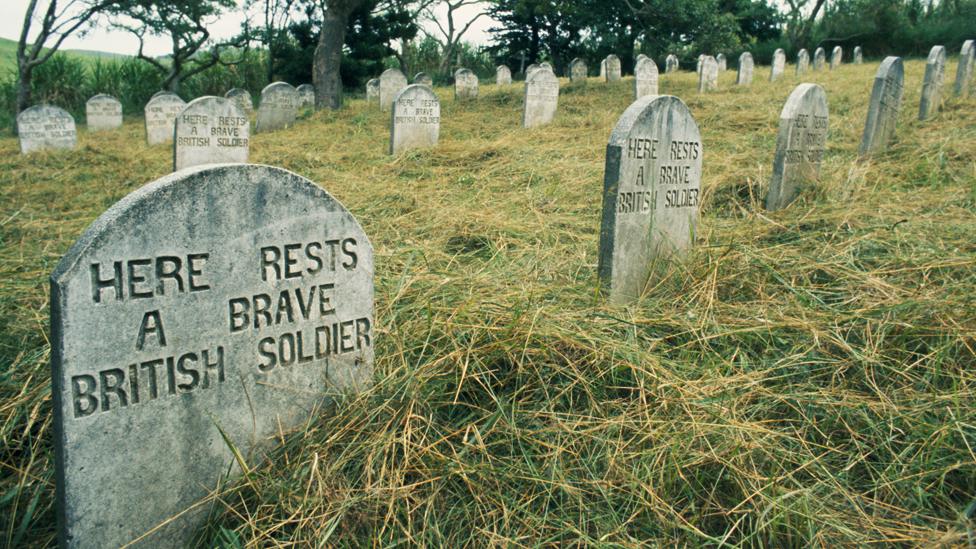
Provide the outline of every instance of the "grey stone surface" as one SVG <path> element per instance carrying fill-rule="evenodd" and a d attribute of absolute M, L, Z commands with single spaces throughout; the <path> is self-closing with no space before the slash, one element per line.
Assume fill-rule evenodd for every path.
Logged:
<path fill-rule="evenodd" d="M 606 57 L 606 81 L 610 82 L 621 80 L 621 63 L 619 58 L 615 54 L 611 54 Z"/>
<path fill-rule="evenodd" d="M 607 62 L 604 58 L 601 62 L 600 66 L 599 77 L 600 79 L 606 81 L 607 71 L 606 72 Z"/>
<path fill-rule="evenodd" d="M 296 90 L 298 94 L 299 102 L 299 110 L 314 110 L 315 102 L 315 92 L 313 84 L 302 84 L 297 87 Z"/>
<path fill-rule="evenodd" d="M 598 270 L 602 289 L 612 303 L 625 304 L 638 298 L 644 291 L 655 264 L 682 254 L 693 246 L 699 213 L 701 174 L 703 149 L 699 129 L 689 110 L 681 100 L 672 96 L 646 96 L 634 102 L 623 114 L 615 126 L 607 146 Z"/>
<path fill-rule="evenodd" d="M 528 128 L 547 124 L 551 122 L 557 112 L 559 93 L 559 80 L 552 71 L 545 68 L 540 68 L 529 75 L 525 83 L 525 95 L 523 105 L 523 114 L 522 119 L 523 127 Z"/>
<path fill-rule="evenodd" d="M 104 131 L 118 128 L 122 126 L 123 120 L 122 105 L 115 97 L 105 94 L 99 94 L 90 98 L 86 103 L 86 125 L 89 131 Z"/>
<path fill-rule="evenodd" d="M 719 53 L 719 54 L 715 56 L 716 61 L 718 65 L 718 69 L 720 73 L 727 71 L 727 60 L 724 54 Z"/>
<path fill-rule="evenodd" d="M 797 197 L 804 187 L 815 182 L 818 178 L 826 143 L 829 118 L 827 98 L 823 89 L 815 84 L 805 83 L 799 85 L 790 95 L 781 113 L 771 182 L 766 201 L 766 209 L 776 210 L 786 207 Z"/>
<path fill-rule="evenodd" d="M 182 111 L 186 104 L 178 95 L 167 92 L 155 95 L 146 105 L 144 109 L 145 126 L 148 145 L 153 145 L 170 142 L 173 138 L 176 116 Z"/>
<path fill-rule="evenodd" d="M 697 59 L 696 66 L 696 73 L 700 75 L 702 70 L 702 64 L 704 60 L 705 56 L 705 54 L 700 54 Z"/>
<path fill-rule="evenodd" d="M 379 100 L 381 111 L 390 111 L 392 107 L 392 103 L 397 94 L 408 85 L 406 78 L 400 70 L 393 68 L 384 71 L 381 75 L 379 81 Z"/>
<path fill-rule="evenodd" d="M 739 59 L 736 84 L 746 86 L 750 85 L 753 79 L 754 69 L 754 60 L 750 52 L 745 52 L 740 55 Z"/>
<path fill-rule="evenodd" d="M 832 51 L 829 67 L 831 71 L 841 66 L 843 62 L 843 50 L 841 46 L 835 46 Z"/>
<path fill-rule="evenodd" d="M 638 54 L 635 60 L 635 65 L 640 61 L 643 59 L 648 58 L 650 58 L 646 55 L 647 54 L 642 53 Z"/>
<path fill-rule="evenodd" d="M 796 76 L 801 76 L 807 72 L 808 72 L 810 64 L 810 59 L 808 51 L 806 49 L 802 49 L 797 53 L 796 72 Z"/>
<path fill-rule="evenodd" d="M 876 74 L 870 98 L 866 123 L 859 151 L 860 155 L 868 155 L 886 150 L 894 137 L 898 118 L 903 97 L 904 81 L 904 70 L 901 58 L 888 56 L 881 64 Z"/>
<path fill-rule="evenodd" d="M 156 92 L 151 96 L 151 99 L 155 98 L 158 96 L 173 93 L 167 90 L 160 90 Z"/>
<path fill-rule="evenodd" d="M 288 83 L 282 82 L 276 82 L 266 86 L 262 91 L 258 109 L 255 132 L 266 132 L 289 127 L 295 122 L 299 111 L 300 98 L 296 89 Z"/>
<path fill-rule="evenodd" d="M 863 54 L 861 46 L 856 46 L 853 51 L 853 63 L 858 65 L 863 64 Z"/>
<path fill-rule="evenodd" d="M 701 62 L 701 69 L 699 73 L 699 79 L 698 92 L 701 93 L 709 91 L 713 91 L 718 89 L 718 77 L 719 71 L 717 62 L 713 56 L 705 56 Z"/>
<path fill-rule="evenodd" d="M 454 76 L 455 78 L 454 88 L 455 92 L 455 100 L 461 101 L 477 99 L 479 92 L 479 79 L 475 73 L 468 69 L 463 68 L 456 71 Z"/>
<path fill-rule="evenodd" d="M 769 81 L 776 81 L 785 73 L 786 57 L 784 50 L 778 48 L 774 53 L 770 73 Z"/>
<path fill-rule="evenodd" d="M 655 62 L 649 57 L 645 56 L 637 61 L 634 72 L 635 77 L 634 81 L 635 85 L 635 100 L 648 95 L 658 95 L 659 73 L 658 68 Z"/>
<path fill-rule="evenodd" d="M 253 100 L 249 91 L 241 88 L 233 88 L 225 93 L 224 97 L 235 101 L 242 110 L 249 116 L 253 111 Z"/>
<path fill-rule="evenodd" d="M 58 107 L 49 105 L 36 105 L 21 112 L 16 119 L 18 135 L 22 154 L 44 150 L 73 149 L 77 144 L 77 131 L 73 117 L 66 111 Z"/>
<path fill-rule="evenodd" d="M 826 62 L 826 54 L 824 48 L 818 47 L 815 51 L 813 62 L 813 70 L 816 71 L 822 70 L 825 66 Z"/>
<path fill-rule="evenodd" d="M 431 76 L 424 72 L 419 72 L 414 76 L 413 81 L 414 84 L 418 84 L 426 86 L 429 88 L 433 88 L 433 81 Z"/>
<path fill-rule="evenodd" d="M 440 112 L 439 100 L 430 87 L 422 84 L 413 84 L 403 89 L 394 99 L 391 120 L 390 154 L 396 154 L 408 150 L 418 148 L 432 147 L 437 144 L 439 136 Z"/>
<path fill-rule="evenodd" d="M 525 72 L 526 78 L 536 70 L 540 69 L 540 65 L 534 63 L 529 65 L 525 68 Z"/>
<path fill-rule="evenodd" d="M 380 95 L 380 80 L 377 78 L 373 78 L 368 81 L 366 85 L 366 95 L 367 103 L 378 103 Z"/>
<path fill-rule="evenodd" d="M 234 100 L 211 96 L 204 96 L 191 101 L 177 117 L 175 127 L 174 156 L 174 170 L 181 170 L 189 167 L 210 164 L 233 163 L 246 163 L 248 159 L 250 122 L 246 114 Z"/>
<path fill-rule="evenodd" d="M 679 59 L 674 54 L 669 54 L 666 58 L 666 65 L 665 74 L 670 73 L 678 71 L 680 67 Z"/>
<path fill-rule="evenodd" d="M 343 206 L 313 182 L 281 169 L 255 165 L 202 167 L 178 172 L 139 188 L 99 216 L 62 259 L 51 277 L 52 390 L 59 526 L 62 548 L 119 548 L 171 518 L 177 517 L 135 545 L 141 547 L 188 547 L 214 504 L 200 501 L 226 477 L 241 474 L 228 442 L 253 466 L 261 463 L 279 433 L 299 428 L 334 395 L 360 390 L 371 382 L 374 344 L 372 247 L 361 226 Z"/>
<path fill-rule="evenodd" d="M 583 59 L 575 58 L 570 64 L 569 68 L 571 84 L 585 84 L 588 77 L 588 68 L 586 63 Z"/>
<path fill-rule="evenodd" d="M 505 65 L 500 65 L 496 67 L 496 85 L 512 85 L 512 78 L 511 71 L 509 67 Z"/>
<path fill-rule="evenodd" d="M 966 40 L 961 48 L 959 62 L 957 68 L 954 90 L 956 96 L 965 98 L 969 96 L 972 84 L 972 77 L 974 70 L 974 59 L 976 59 L 976 42 L 973 40 Z"/>
<path fill-rule="evenodd" d="M 946 50 L 944 46 L 938 45 L 931 49 L 927 59 L 921 94 L 918 120 L 925 120 L 937 113 L 941 109 L 942 96 L 945 78 Z"/>
<path fill-rule="evenodd" d="M 550 63 L 546 62 L 539 63 L 539 67 L 542 68 L 546 69 L 554 73 L 552 74 L 556 74 L 555 73 L 554 69 Z"/>

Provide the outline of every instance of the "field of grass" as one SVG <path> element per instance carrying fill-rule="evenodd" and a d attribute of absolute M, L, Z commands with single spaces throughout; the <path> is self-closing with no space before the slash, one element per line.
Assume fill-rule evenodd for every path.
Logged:
<path fill-rule="evenodd" d="M 252 473 L 219 493 L 202 544 L 209 546 L 651 546 L 826 547 L 870 545 L 966 546 L 976 505 L 976 99 L 948 99 L 941 114 L 924 123 L 915 121 L 924 63 L 906 63 L 906 91 L 897 142 L 889 152 L 866 162 L 856 158 L 876 63 L 805 75 L 828 90 L 831 125 L 821 181 L 785 211 L 763 210 L 780 110 L 798 79 L 765 82 L 768 67 L 758 68 L 751 88 L 735 88 L 733 70 L 720 75 L 721 91 L 699 96 L 693 72 L 661 76 L 661 92 L 684 98 L 702 130 L 704 147 L 702 220 L 697 248 L 685 262 L 673 265 L 640 302 L 627 308 L 609 307 L 598 297 L 596 269 L 605 143 L 632 96 L 632 81 L 562 89 L 557 119 L 547 128 L 520 129 L 521 86 L 485 86 L 477 103 L 456 104 L 449 89 L 436 89 L 442 100 L 441 144 L 434 150 L 387 156 L 388 116 L 356 99 L 339 112 L 317 112 L 292 129 L 252 136 L 251 161 L 287 168 L 315 181 L 343 202 L 362 223 L 376 250 L 376 386 L 324 410 L 296 432 L 284 434 L 271 460 L 251 462 Z M 19 156 L 16 139 L 0 138 L 0 542 L 8 548 L 54 544 L 47 276 L 71 244 L 100 213 L 131 191 L 171 171 L 171 149 L 145 146 L 140 119 L 112 133 L 93 135 L 81 130 L 77 151 Z"/>
<path fill-rule="evenodd" d="M 0 37 L 0 77 L 16 72 L 17 63 L 16 59 L 17 41 Z M 99 59 L 107 60 L 116 59 L 123 59 L 129 56 L 124 55 L 90 50 L 77 50 L 67 49 L 63 52 L 69 56 L 92 61 Z"/>

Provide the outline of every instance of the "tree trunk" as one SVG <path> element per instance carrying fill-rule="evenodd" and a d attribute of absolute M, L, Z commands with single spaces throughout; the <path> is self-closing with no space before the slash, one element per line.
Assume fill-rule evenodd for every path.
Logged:
<path fill-rule="evenodd" d="M 28 69 L 20 69 L 17 84 L 16 109 L 16 115 L 31 106 L 32 98 L 32 70 Z"/>
<path fill-rule="evenodd" d="M 349 16 L 362 0 L 334 0 L 328 2 L 328 7 L 325 11 L 318 43 L 314 54 L 313 81 L 315 92 L 315 102 L 317 108 L 327 107 L 334 110 L 341 108 L 342 102 L 342 84 L 340 70 L 344 42 Z"/>

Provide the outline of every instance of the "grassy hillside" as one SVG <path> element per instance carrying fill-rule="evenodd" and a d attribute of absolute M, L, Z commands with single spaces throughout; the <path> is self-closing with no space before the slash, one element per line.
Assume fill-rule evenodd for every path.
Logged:
<path fill-rule="evenodd" d="M 16 70 L 16 62 L 17 41 L 0 37 L 0 76 L 4 76 L 9 73 Z M 66 49 L 61 51 L 70 56 L 88 60 L 103 59 L 101 60 L 123 59 L 129 57 L 125 55 L 92 50 L 74 49 Z"/>
<path fill-rule="evenodd" d="M 696 250 L 683 264 L 675 264 L 641 302 L 628 308 L 609 308 L 596 294 L 597 249 L 605 145 L 612 127 L 631 100 L 632 81 L 562 89 L 556 122 L 535 130 L 520 129 L 521 87 L 484 86 L 478 102 L 461 105 L 442 87 L 441 145 L 434 150 L 387 156 L 388 116 L 357 100 L 338 113 L 319 112 L 288 130 L 252 136 L 252 161 L 288 168 L 319 183 L 359 217 L 376 250 L 376 386 L 320 412 L 299 432 L 285 434 L 271 462 L 252 461 L 253 474 L 222 491 L 203 537 L 207 546 L 524 545 L 647 545 L 774 547 L 966 544 L 966 510 L 976 499 L 976 100 L 948 100 L 942 113 L 926 123 L 915 122 L 923 63 L 906 64 L 906 92 L 897 145 L 875 160 L 856 160 L 875 63 L 807 75 L 828 90 L 830 130 L 821 181 L 785 211 L 767 212 L 761 207 L 770 174 L 779 113 L 797 78 L 767 83 L 763 67 L 751 88 L 735 88 L 733 70 L 721 75 L 721 91 L 699 96 L 694 73 L 662 75 L 662 92 L 683 97 L 701 126 L 705 153 L 701 229 Z M 145 146 L 141 121 L 133 119 L 115 133 L 92 135 L 81 129 L 77 151 L 19 156 L 15 139 L 0 138 L 0 539 L 8 546 L 54 544 L 47 276 L 70 245 L 99 214 L 128 193 L 170 171 L 171 149 Z"/>

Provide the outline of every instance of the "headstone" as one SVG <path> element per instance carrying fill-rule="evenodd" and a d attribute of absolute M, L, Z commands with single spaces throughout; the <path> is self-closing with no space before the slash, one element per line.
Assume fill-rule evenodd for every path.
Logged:
<path fill-rule="evenodd" d="M 253 103 L 251 95 L 249 91 L 239 88 L 233 88 L 225 93 L 225 98 L 230 99 L 235 101 L 248 116 L 253 112 Z"/>
<path fill-rule="evenodd" d="M 570 64 L 570 81 L 574 84 L 585 84 L 588 76 L 588 68 L 586 62 L 579 58 L 575 58 Z"/>
<path fill-rule="evenodd" d="M 829 67 L 831 71 L 837 68 L 842 64 L 843 60 L 843 51 L 842 47 L 838 45 L 834 47 L 830 59 L 830 63 Z"/>
<path fill-rule="evenodd" d="M 798 53 L 797 57 L 796 68 L 796 75 L 800 76 L 804 74 L 808 71 L 810 63 L 809 52 L 805 49 L 801 49 Z"/>
<path fill-rule="evenodd" d="M 144 110 L 145 126 L 148 145 L 154 145 L 168 142 L 172 140 L 176 118 L 187 104 L 178 96 L 169 92 L 156 95 L 146 104 Z"/>
<path fill-rule="evenodd" d="M 296 89 L 299 99 L 299 109 L 314 109 L 315 103 L 315 93 L 314 86 L 310 84 L 301 84 Z"/>
<path fill-rule="evenodd" d="M 918 120 L 925 120 L 937 113 L 941 106 L 943 88 L 945 77 L 946 51 L 944 46 L 936 45 L 930 51 L 927 60 L 921 95 Z"/>
<path fill-rule="evenodd" d="M 534 72 L 540 68 L 540 64 L 530 64 L 525 70 L 525 75 L 526 79 Z"/>
<path fill-rule="evenodd" d="M 298 112 L 300 99 L 297 90 L 289 84 L 284 82 L 276 82 L 268 85 L 262 90 L 258 110 L 256 125 L 256 132 L 266 132 L 289 127 L 295 122 Z"/>
<path fill-rule="evenodd" d="M 822 70 L 824 68 L 826 61 L 826 54 L 824 48 L 818 47 L 815 51 L 813 62 L 813 70 L 816 71 Z"/>
<path fill-rule="evenodd" d="M 189 167 L 208 164 L 229 163 L 246 163 L 248 159 L 250 120 L 235 101 L 221 97 L 205 96 L 191 101 L 177 117 L 175 127 L 174 158 L 174 170 L 181 170 Z"/>
<path fill-rule="evenodd" d="M 89 131 L 102 131 L 114 129 L 121 127 L 123 122 L 122 105 L 116 98 L 110 95 L 103 94 L 99 94 L 90 98 L 86 103 L 86 124 Z"/>
<path fill-rule="evenodd" d="M 645 54 L 643 53 L 639 53 L 635 60 L 635 65 L 643 59 L 647 58 L 649 57 Z"/>
<path fill-rule="evenodd" d="M 380 96 L 380 81 L 378 78 L 374 78 L 367 81 L 366 88 L 366 95 L 367 103 L 378 103 Z"/>
<path fill-rule="evenodd" d="M 705 56 L 704 54 L 700 54 L 697 59 L 696 68 L 696 72 L 699 76 L 700 75 L 702 70 L 702 64 L 704 60 Z"/>
<path fill-rule="evenodd" d="M 659 72 L 655 62 L 649 57 L 645 56 L 637 61 L 634 72 L 635 78 L 635 100 L 648 95 L 658 95 L 658 89 Z"/>
<path fill-rule="evenodd" d="M 715 91 L 718 87 L 718 64 L 714 57 L 710 56 L 705 56 L 701 63 L 701 68 L 699 76 L 699 81 L 698 92 L 701 93 L 708 91 Z"/>
<path fill-rule="evenodd" d="M 674 54 L 669 54 L 666 58 L 666 73 L 670 73 L 678 71 L 680 66 L 679 59 Z"/>
<path fill-rule="evenodd" d="M 77 146 L 77 132 L 73 117 L 66 111 L 58 107 L 47 105 L 37 105 L 20 112 L 16 119 L 18 135 L 22 154 L 45 150 L 72 149 Z"/>
<path fill-rule="evenodd" d="M 173 93 L 167 90 L 160 90 L 156 92 L 151 96 L 151 99 L 155 98 L 158 96 Z"/>
<path fill-rule="evenodd" d="M 469 69 L 463 68 L 455 72 L 455 100 L 460 101 L 477 99 L 479 93 L 479 80 L 476 74 Z"/>
<path fill-rule="evenodd" d="M 421 84 L 413 84 L 403 89 L 395 98 L 392 106 L 391 123 L 390 154 L 396 154 L 410 149 L 431 147 L 436 146 L 439 137 L 440 107 L 439 101 L 431 87 Z"/>
<path fill-rule="evenodd" d="M 973 40 L 966 40 L 962 46 L 958 65 L 954 91 L 956 96 L 963 97 L 968 97 L 970 90 L 972 77 L 974 70 L 976 55 L 976 42 Z"/>
<path fill-rule="evenodd" d="M 546 62 L 539 63 L 539 67 L 542 68 L 546 69 L 554 73 L 552 74 L 556 74 L 555 73 L 554 69 L 550 63 Z"/>
<path fill-rule="evenodd" d="M 853 63 L 857 65 L 863 64 L 863 55 L 861 46 L 856 46 L 853 51 Z"/>
<path fill-rule="evenodd" d="M 826 94 L 822 88 L 815 84 L 805 83 L 800 85 L 792 92 L 781 113 L 772 177 L 769 192 L 766 199 L 766 209 L 776 210 L 786 207 L 797 197 L 803 187 L 816 181 L 819 176 L 820 166 L 825 148 L 828 126 L 828 107 Z"/>
<path fill-rule="evenodd" d="M 51 277 L 52 398 L 60 547 L 121 547 L 144 534 L 140 547 L 188 547 L 213 507 L 204 500 L 216 488 L 241 472 L 235 453 L 252 465 L 260 464 L 281 433 L 299 428 L 335 394 L 360 390 L 371 381 L 374 343 L 373 250 L 358 221 L 337 201 L 313 182 L 282 169 L 255 165 L 227 165 L 181 171 L 145 185 L 118 202 L 95 221 L 61 260 Z"/>
<path fill-rule="evenodd" d="M 379 99 L 381 111 L 390 111 L 395 97 L 401 90 L 407 86 L 407 82 L 406 78 L 400 70 L 393 68 L 384 71 L 381 75 L 379 80 L 380 84 L 379 88 Z"/>
<path fill-rule="evenodd" d="M 715 58 L 718 65 L 718 69 L 720 73 L 727 71 L 727 60 L 725 55 L 720 53 Z"/>
<path fill-rule="evenodd" d="M 737 79 L 737 85 L 747 86 L 751 84 L 753 78 L 754 68 L 754 60 L 750 52 L 745 52 L 740 55 L 738 66 Z"/>
<path fill-rule="evenodd" d="M 618 57 L 615 54 L 611 54 L 606 57 L 606 81 L 610 82 L 621 80 L 621 63 Z"/>
<path fill-rule="evenodd" d="M 553 71 L 542 68 L 529 75 L 525 83 L 525 94 L 522 119 L 523 127 L 528 128 L 547 124 L 553 120 L 557 110 L 559 91 L 559 82 Z"/>
<path fill-rule="evenodd" d="M 780 78 L 785 73 L 786 56 L 783 49 L 778 49 L 774 52 L 769 80 L 774 81 Z"/>
<path fill-rule="evenodd" d="M 599 76 L 600 79 L 605 81 L 607 76 L 607 63 L 606 59 L 601 60 Z"/>
<path fill-rule="evenodd" d="M 672 96 L 645 96 L 632 104 L 619 119 L 609 139 L 606 156 L 598 270 L 602 288 L 612 303 L 622 304 L 636 300 L 644 291 L 655 263 L 690 249 L 694 242 L 698 216 L 703 149 L 699 129 L 689 110 L 681 100 Z"/>
<path fill-rule="evenodd" d="M 512 84 L 512 80 L 511 71 L 506 65 L 499 65 L 496 69 L 496 85 L 508 85 Z"/>
<path fill-rule="evenodd" d="M 414 84 L 418 84 L 426 86 L 429 88 L 433 88 L 433 81 L 431 76 L 424 72 L 419 72 L 414 76 L 413 81 Z"/>
<path fill-rule="evenodd" d="M 882 62 L 876 74 L 870 98 L 866 123 L 859 152 L 863 156 L 883 151 L 888 147 L 894 137 L 898 117 L 903 96 L 904 70 L 901 58 L 889 56 Z"/>

